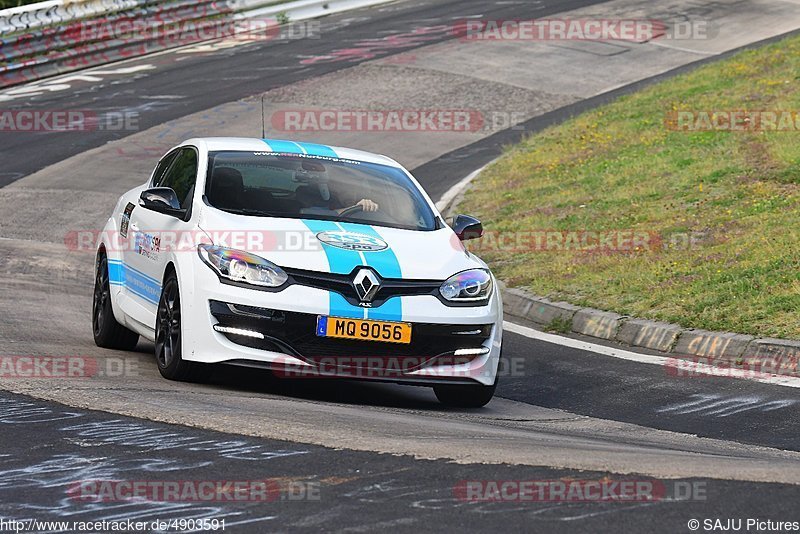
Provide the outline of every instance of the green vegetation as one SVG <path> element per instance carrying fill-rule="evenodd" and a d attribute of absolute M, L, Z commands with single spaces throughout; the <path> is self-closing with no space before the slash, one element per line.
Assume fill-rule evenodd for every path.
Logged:
<path fill-rule="evenodd" d="M 14 7 L 41 2 L 43 0 L 0 0 L 0 9 L 4 9 Z"/>
<path fill-rule="evenodd" d="M 572 325 L 571 320 L 560 317 L 555 317 L 545 326 L 545 330 L 549 332 L 565 334 L 571 332 L 571 327 Z"/>
<path fill-rule="evenodd" d="M 482 173 L 457 210 L 480 217 L 488 231 L 496 236 L 527 231 L 614 232 L 631 230 L 661 237 L 625 251 L 552 250 L 518 250 L 477 242 L 477 251 L 510 286 L 526 287 L 536 294 L 633 316 L 675 322 L 684 326 L 800 339 L 800 237 L 798 205 L 800 186 L 800 127 L 792 131 L 676 131 L 664 125 L 669 112 L 727 110 L 800 110 L 800 38 L 795 37 L 700 68 L 659 84 L 531 136 Z"/>

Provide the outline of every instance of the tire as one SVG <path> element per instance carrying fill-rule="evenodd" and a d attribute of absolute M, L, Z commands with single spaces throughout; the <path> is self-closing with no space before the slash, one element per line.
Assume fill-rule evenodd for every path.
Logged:
<path fill-rule="evenodd" d="M 478 384 L 472 385 L 438 385 L 433 388 L 436 396 L 441 403 L 447 406 L 465 408 L 479 408 L 485 406 L 493 397 L 496 389 L 497 381 L 494 385 L 488 386 Z"/>
<path fill-rule="evenodd" d="M 157 366 L 162 376 L 170 380 L 187 381 L 194 379 L 194 365 L 182 359 L 182 330 L 179 286 L 176 274 L 172 270 L 165 279 L 157 310 L 156 325 L 155 353 Z"/>
<path fill-rule="evenodd" d="M 104 348 L 123 350 L 133 350 L 138 343 L 139 335 L 118 323 L 114 317 L 111 300 L 107 257 L 102 251 L 98 256 L 96 263 L 95 281 L 93 297 L 92 316 L 93 337 L 97 346 Z"/>

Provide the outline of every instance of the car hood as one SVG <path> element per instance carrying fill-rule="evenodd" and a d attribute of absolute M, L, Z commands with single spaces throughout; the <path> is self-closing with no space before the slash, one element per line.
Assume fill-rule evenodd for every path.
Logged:
<path fill-rule="evenodd" d="M 305 219 L 293 219 L 234 215 L 214 209 L 204 209 L 198 223 L 213 244 L 243 250 L 262 257 L 284 268 L 340 274 L 350 274 L 356 267 L 364 265 L 372 267 L 381 277 L 426 280 L 443 280 L 458 272 L 473 268 L 487 268 L 481 260 L 467 251 L 449 227 L 433 231 L 416 231 L 361 224 Z"/>

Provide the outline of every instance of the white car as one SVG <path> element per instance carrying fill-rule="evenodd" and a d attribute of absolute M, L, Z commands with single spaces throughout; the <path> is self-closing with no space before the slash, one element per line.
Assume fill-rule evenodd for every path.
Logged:
<path fill-rule="evenodd" d="M 167 379 L 188 380 L 206 363 L 265 368 L 285 377 L 341 377 L 433 386 L 439 401 L 453 406 L 484 406 L 494 394 L 502 344 L 502 303 L 495 279 L 484 262 L 466 250 L 461 241 L 483 235 L 479 220 L 458 215 L 449 227 L 412 175 L 391 158 L 355 150 L 301 142 L 239 138 L 196 138 L 173 148 L 158 162 L 148 182 L 122 195 L 98 240 L 93 311 L 94 340 L 99 347 L 133 349 L 140 335 L 154 342 L 158 369 Z"/>

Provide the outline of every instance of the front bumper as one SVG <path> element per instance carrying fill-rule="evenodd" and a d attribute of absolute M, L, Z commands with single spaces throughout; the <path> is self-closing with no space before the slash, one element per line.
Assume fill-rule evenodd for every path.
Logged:
<path fill-rule="evenodd" d="M 290 378 L 338 377 L 418 384 L 455 383 L 491 385 L 495 382 L 502 339 L 502 316 L 499 292 L 495 291 L 488 305 L 477 307 L 448 307 L 429 295 L 394 297 L 402 298 L 403 322 L 412 323 L 412 342 L 406 345 L 316 337 L 316 318 L 320 315 L 332 315 L 328 306 L 330 295 L 326 290 L 297 285 L 273 293 L 223 284 L 208 268 L 195 270 L 190 305 L 184 307 L 191 316 L 185 327 L 184 359 L 192 361 L 228 364 L 272 369 L 276 374 Z M 264 339 L 214 331 L 214 324 L 259 332 Z"/>

